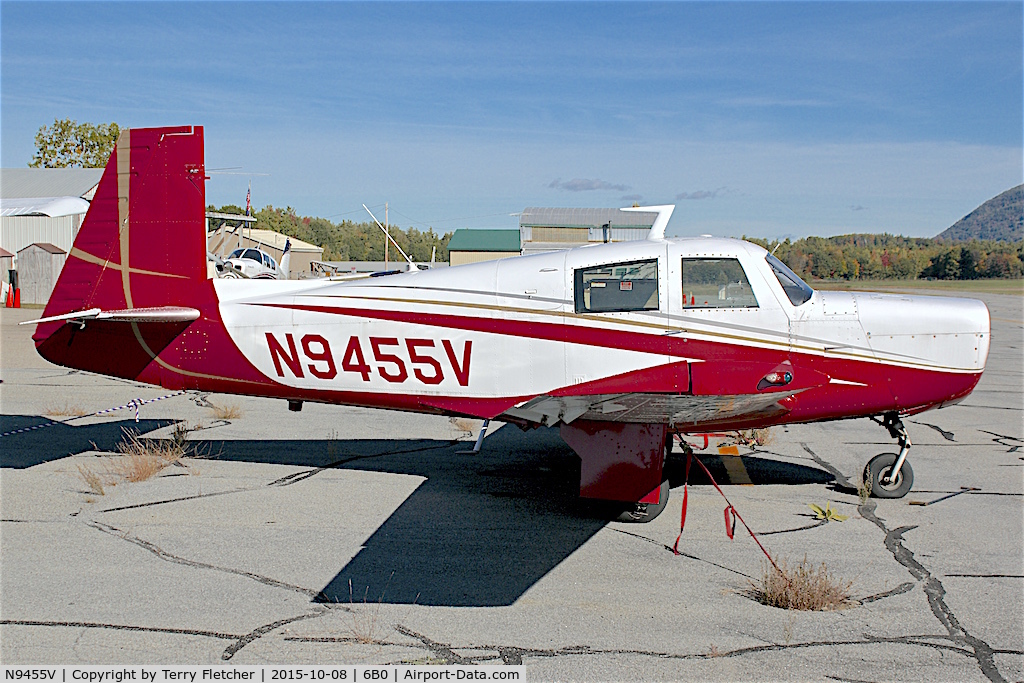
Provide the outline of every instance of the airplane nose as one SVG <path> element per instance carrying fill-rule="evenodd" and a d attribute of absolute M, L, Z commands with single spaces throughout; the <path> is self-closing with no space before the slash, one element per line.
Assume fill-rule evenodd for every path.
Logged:
<path fill-rule="evenodd" d="M 912 296 L 870 293 L 856 295 L 861 322 L 870 346 L 881 360 L 890 360 L 943 370 L 979 373 L 984 370 L 990 344 L 990 318 L 988 309 L 983 302 L 973 299 L 948 297 Z"/>
<path fill-rule="evenodd" d="M 858 313 L 869 344 L 879 361 L 892 367 L 892 390 L 902 408 L 932 406 L 961 399 L 972 391 L 985 368 L 991 339 L 989 311 L 982 301 L 964 298 L 865 293 L 856 295 Z"/>

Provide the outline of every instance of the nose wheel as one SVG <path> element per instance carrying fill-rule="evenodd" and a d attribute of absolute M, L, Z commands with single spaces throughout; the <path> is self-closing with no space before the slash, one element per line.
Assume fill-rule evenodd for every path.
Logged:
<path fill-rule="evenodd" d="M 876 456 L 870 460 L 864 470 L 863 479 L 872 496 L 880 498 L 901 498 L 909 492 L 913 484 L 913 471 L 907 459 L 907 455 L 912 444 L 906 429 L 896 412 L 884 414 L 883 420 L 872 419 L 887 429 L 892 437 L 897 439 L 900 450 L 899 454 L 885 453 Z"/>
<path fill-rule="evenodd" d="M 884 453 L 876 456 L 869 461 L 865 468 L 863 478 L 865 485 L 870 487 L 871 495 L 878 498 L 901 498 L 909 492 L 913 484 L 913 471 L 909 463 L 904 459 L 900 470 L 893 474 L 899 455 L 891 453 Z"/>

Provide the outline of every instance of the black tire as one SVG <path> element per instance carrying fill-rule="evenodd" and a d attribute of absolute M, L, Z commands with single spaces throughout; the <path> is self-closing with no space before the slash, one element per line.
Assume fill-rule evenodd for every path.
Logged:
<path fill-rule="evenodd" d="M 909 460 L 905 460 L 896 481 L 890 484 L 885 483 L 898 458 L 897 454 L 885 453 L 876 456 L 869 461 L 864 472 L 864 483 L 870 487 L 871 496 L 879 498 L 895 499 L 904 497 L 912 488 L 914 476 Z"/>
<path fill-rule="evenodd" d="M 617 516 L 614 521 L 629 523 L 646 523 L 652 521 L 662 513 L 667 505 L 670 493 L 669 482 L 666 478 L 660 486 L 659 495 L 659 502 L 656 504 L 647 504 L 639 503 L 632 505 Z"/>

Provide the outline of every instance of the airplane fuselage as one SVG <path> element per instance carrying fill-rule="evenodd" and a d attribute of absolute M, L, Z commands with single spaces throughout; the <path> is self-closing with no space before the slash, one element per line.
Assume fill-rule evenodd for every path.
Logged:
<path fill-rule="evenodd" d="M 932 408 L 962 398 L 978 382 L 989 344 L 987 309 L 980 302 L 962 299 L 819 291 L 800 304 L 791 302 L 760 247 L 736 240 L 693 238 L 601 245 L 449 268 L 343 282 L 261 283 L 215 280 L 220 316 L 232 342 L 267 381 L 280 385 L 286 397 L 511 419 L 548 424 L 580 418 L 642 423 L 663 422 L 684 430 L 774 422 L 806 421 Z M 651 262 L 654 277 L 604 282 L 607 286 L 656 287 L 645 302 L 609 306 L 639 310 L 579 310 L 576 277 L 582 271 L 628 267 Z M 687 294 L 682 270 L 709 266 L 740 267 L 747 283 L 728 282 L 742 297 L 721 297 L 722 286 L 700 282 Z M 778 383 L 762 382 L 772 372 L 782 373 Z"/>

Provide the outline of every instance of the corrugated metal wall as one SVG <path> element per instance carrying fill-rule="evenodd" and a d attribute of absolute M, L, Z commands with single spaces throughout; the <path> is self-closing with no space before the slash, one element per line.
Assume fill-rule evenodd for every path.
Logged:
<path fill-rule="evenodd" d="M 84 214 L 52 218 L 44 216 L 10 216 L 0 218 L 0 246 L 10 252 L 16 254 L 30 244 L 39 243 L 50 243 L 69 253 Z"/>

